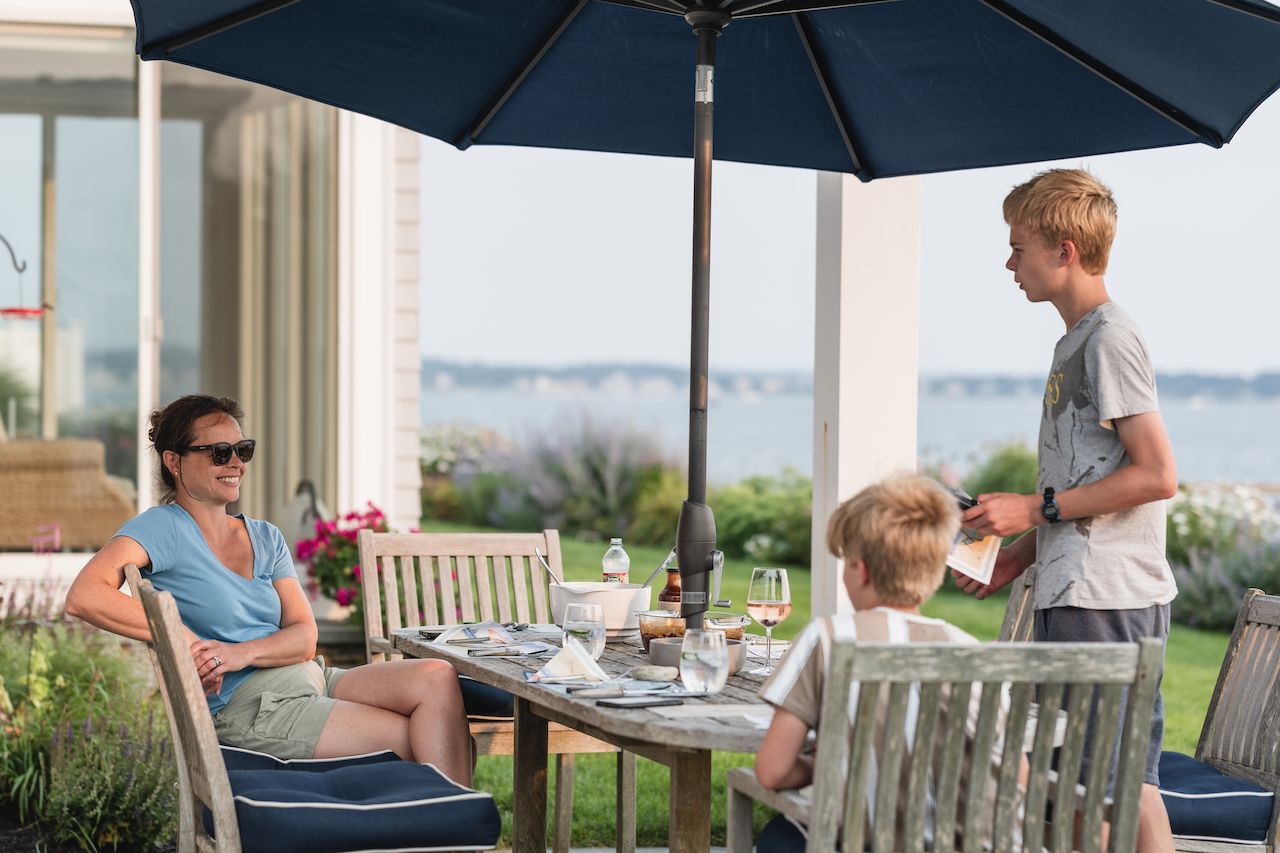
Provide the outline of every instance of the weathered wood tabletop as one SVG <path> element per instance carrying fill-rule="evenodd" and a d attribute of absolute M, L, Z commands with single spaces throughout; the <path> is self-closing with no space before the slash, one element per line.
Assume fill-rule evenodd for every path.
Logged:
<path fill-rule="evenodd" d="M 525 657 L 472 657 L 457 647 L 442 647 L 421 636 L 414 627 L 394 632 L 393 645 L 406 656 L 446 659 L 462 674 L 511 692 L 516 698 L 516 750 L 514 780 L 513 850 L 517 853 L 546 851 L 547 721 L 561 723 L 671 768 L 669 841 L 670 851 L 706 851 L 710 843 L 711 751 L 756 752 L 764 733 L 760 718 L 768 709 L 759 696 L 761 676 L 733 675 L 720 693 L 704 697 L 684 697 L 684 705 L 641 709 L 621 709 L 598 706 L 595 699 L 578 699 L 554 687 L 526 681 L 525 673 L 542 667 L 544 659 Z M 636 639 L 609 642 L 599 662 L 606 673 L 615 677 L 650 661 Z"/>

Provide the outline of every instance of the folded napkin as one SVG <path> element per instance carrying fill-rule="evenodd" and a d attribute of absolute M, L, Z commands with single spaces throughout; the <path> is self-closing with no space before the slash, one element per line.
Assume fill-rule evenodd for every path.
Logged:
<path fill-rule="evenodd" d="M 563 649 L 553 657 L 535 674 L 528 680 L 533 681 L 552 682 L 571 679 L 577 681 L 605 681 L 609 679 L 607 675 L 576 638 L 565 635 Z"/>

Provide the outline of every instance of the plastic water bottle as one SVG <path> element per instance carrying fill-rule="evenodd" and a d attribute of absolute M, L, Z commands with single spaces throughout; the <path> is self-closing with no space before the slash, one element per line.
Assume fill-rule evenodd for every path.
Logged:
<path fill-rule="evenodd" d="M 622 547 L 622 538 L 612 538 L 609 547 L 602 560 L 603 581 L 607 583 L 627 583 L 629 579 L 630 558 Z"/>

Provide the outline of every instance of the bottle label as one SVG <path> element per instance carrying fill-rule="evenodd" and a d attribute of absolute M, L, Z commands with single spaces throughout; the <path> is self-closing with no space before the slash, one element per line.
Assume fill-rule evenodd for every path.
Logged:
<path fill-rule="evenodd" d="M 619 573 L 615 574 L 611 573 L 603 573 L 603 581 L 607 583 L 628 583 L 628 573 Z"/>
<path fill-rule="evenodd" d="M 658 606 L 658 610 L 665 611 L 671 611 L 676 613 L 680 612 L 681 605 L 679 601 L 659 601 Z"/>

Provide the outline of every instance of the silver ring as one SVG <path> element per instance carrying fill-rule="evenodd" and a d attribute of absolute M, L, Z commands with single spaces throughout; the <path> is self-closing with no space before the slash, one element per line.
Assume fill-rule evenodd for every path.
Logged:
<path fill-rule="evenodd" d="M 219 667 L 223 664 L 219 656 L 214 656 L 212 660 L 215 668 Z"/>

